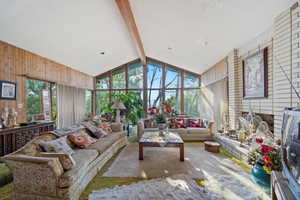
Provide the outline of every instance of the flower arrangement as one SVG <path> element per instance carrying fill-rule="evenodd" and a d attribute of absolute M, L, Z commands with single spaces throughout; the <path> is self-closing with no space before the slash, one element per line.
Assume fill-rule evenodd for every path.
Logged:
<path fill-rule="evenodd" d="M 256 138 L 255 141 L 257 148 L 248 155 L 248 163 L 254 166 L 254 165 L 258 164 L 262 166 L 265 171 L 270 175 L 273 170 L 277 171 L 281 171 L 282 170 L 281 159 L 280 149 L 274 145 L 265 144 L 263 138 Z"/>
<path fill-rule="evenodd" d="M 150 115 L 156 120 L 157 124 L 167 123 L 167 118 L 171 116 L 173 112 L 172 106 L 168 101 L 164 101 L 161 106 L 157 108 L 158 107 L 150 107 L 148 110 L 148 114 Z"/>

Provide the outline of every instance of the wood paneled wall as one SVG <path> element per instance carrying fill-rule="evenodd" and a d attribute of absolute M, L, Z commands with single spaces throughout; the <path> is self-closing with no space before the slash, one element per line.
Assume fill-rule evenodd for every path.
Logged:
<path fill-rule="evenodd" d="M 13 107 L 17 110 L 18 114 L 18 122 L 26 121 L 25 86 L 26 78 L 28 77 L 40 80 L 43 80 L 60 84 L 81 88 L 88 89 L 94 89 L 93 77 L 84 73 L 78 71 L 64 65 L 55 62 L 40 56 L 6 43 L 1 41 L 0 42 L 0 80 L 12 81 L 17 83 L 17 100 L 15 101 L 0 100 L 0 110 L 6 106 Z"/>

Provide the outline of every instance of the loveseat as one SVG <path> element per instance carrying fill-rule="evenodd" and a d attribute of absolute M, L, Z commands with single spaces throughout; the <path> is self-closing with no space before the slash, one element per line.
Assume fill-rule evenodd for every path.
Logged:
<path fill-rule="evenodd" d="M 127 144 L 127 132 L 123 130 L 121 125 L 112 125 L 112 133 L 109 133 L 105 138 L 100 138 L 96 143 L 92 144 L 85 149 L 80 149 L 70 145 L 74 151 L 72 157 L 76 164 L 71 169 L 66 171 L 63 167 L 60 161 L 60 156 L 65 156 L 59 152 L 57 157 L 47 153 L 42 152 L 41 142 L 53 140 L 58 138 L 58 136 L 51 133 L 45 134 L 34 139 L 19 150 L 4 157 L 6 163 L 13 173 L 14 185 L 13 200 L 78 200 L 82 192 L 88 184 L 103 166 L 119 149 Z"/>
<path fill-rule="evenodd" d="M 203 126 L 199 127 L 189 127 L 189 118 L 185 118 L 183 119 L 184 123 L 184 127 L 182 128 L 177 128 L 176 125 L 167 129 L 171 132 L 173 132 L 178 133 L 184 141 L 200 141 L 213 140 L 213 134 L 212 136 L 213 131 L 213 127 L 214 123 L 212 121 L 204 119 L 198 119 L 203 121 Z M 146 121 L 150 120 L 148 119 L 143 119 L 138 122 L 138 139 L 139 137 L 140 139 L 144 132 L 152 132 L 159 131 L 159 130 L 156 124 L 149 126 L 148 127 Z"/>

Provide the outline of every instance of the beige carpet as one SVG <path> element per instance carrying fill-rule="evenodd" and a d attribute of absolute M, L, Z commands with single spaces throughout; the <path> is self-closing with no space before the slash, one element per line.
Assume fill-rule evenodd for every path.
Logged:
<path fill-rule="evenodd" d="M 185 174 L 189 175 L 193 178 L 204 178 L 205 180 L 206 189 L 229 200 L 254 200 L 261 199 L 265 200 L 269 198 L 260 187 L 251 180 L 251 175 L 234 162 L 223 155 L 206 152 L 202 143 L 185 143 L 185 162 L 179 162 L 179 148 L 144 148 L 144 161 L 138 161 L 138 143 L 133 143 L 126 146 L 109 169 L 104 175 L 108 177 L 140 177 L 149 178 L 164 177 L 179 174 Z"/>
<path fill-rule="evenodd" d="M 193 178 L 203 179 L 205 177 L 200 169 L 201 163 L 195 161 L 199 160 L 191 158 L 197 157 L 201 150 L 201 144 L 193 144 L 185 145 L 185 161 L 181 162 L 179 159 L 179 148 L 171 148 L 149 147 L 144 147 L 144 160 L 140 161 L 138 158 L 138 143 L 132 143 L 127 146 L 120 154 L 113 164 L 109 169 L 103 176 L 110 177 L 133 177 L 150 178 L 154 178 L 170 176 L 177 174 L 185 174 L 189 175 Z"/>
<path fill-rule="evenodd" d="M 89 200 L 110 200 L 114 199 L 123 200 L 223 200 L 223 198 L 213 192 L 209 191 L 204 188 L 199 187 L 195 181 L 189 177 L 184 175 L 177 175 L 172 177 L 164 178 L 153 179 L 145 181 L 141 181 L 137 183 L 100 190 L 94 191 L 89 195 Z"/>

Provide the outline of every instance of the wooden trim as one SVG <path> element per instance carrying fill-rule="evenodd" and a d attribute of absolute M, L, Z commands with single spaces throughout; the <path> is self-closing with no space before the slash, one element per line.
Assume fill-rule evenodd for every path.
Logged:
<path fill-rule="evenodd" d="M 148 71 L 147 66 L 145 63 L 143 66 L 143 96 L 144 106 L 143 104 L 144 108 L 144 110 L 147 114 L 147 107 L 148 97 L 147 88 L 146 90 L 147 86 L 147 80 L 148 82 L 147 78 L 148 80 L 147 73 Z"/>
<path fill-rule="evenodd" d="M 182 89 L 180 91 L 180 100 L 181 98 L 180 102 L 181 102 L 180 108 L 180 112 L 183 113 L 184 113 L 184 109 L 185 111 L 184 106 L 184 90 Z M 180 77 L 181 75 L 181 88 L 185 88 L 184 87 L 184 71 L 179 72 L 181 73 Z"/>
<path fill-rule="evenodd" d="M 146 57 L 142 41 L 140 36 L 139 33 L 134 17 L 130 4 L 128 0 L 115 0 L 115 1 L 117 4 L 120 12 L 122 16 L 124 21 L 127 26 L 132 39 L 136 47 L 138 53 L 141 60 L 142 64 L 146 64 Z"/>

